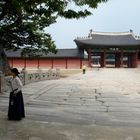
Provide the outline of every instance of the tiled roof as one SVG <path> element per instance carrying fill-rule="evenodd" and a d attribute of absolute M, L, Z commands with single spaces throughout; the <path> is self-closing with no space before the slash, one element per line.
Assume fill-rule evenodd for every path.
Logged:
<path fill-rule="evenodd" d="M 43 58 L 65 58 L 63 57 L 67 58 L 65 57 L 69 58 L 67 57 L 73 58 L 77 58 L 75 57 L 79 58 L 83 58 L 84 52 L 83 51 L 76 48 L 74 49 L 58 49 L 57 53 L 56 54 L 52 53 L 48 53 L 47 55 L 40 56 Z M 7 57 L 16 58 L 20 58 L 21 56 L 22 49 L 18 49 L 17 51 L 9 50 L 5 51 L 5 52 L 7 56 Z"/>
<path fill-rule="evenodd" d="M 140 37 L 136 36 L 135 37 L 132 31 L 130 32 L 126 32 L 114 33 L 98 32 L 91 32 L 87 38 L 78 38 L 74 40 L 78 47 L 80 48 L 85 47 L 96 48 L 115 47 L 122 48 L 126 48 L 127 46 L 135 48 L 139 48 L 140 50 Z"/>

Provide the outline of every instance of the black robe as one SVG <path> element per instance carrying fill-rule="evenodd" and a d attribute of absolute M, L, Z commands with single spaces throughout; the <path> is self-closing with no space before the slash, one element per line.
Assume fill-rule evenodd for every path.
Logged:
<path fill-rule="evenodd" d="M 24 104 L 23 98 L 22 91 L 19 91 L 19 92 L 15 94 L 12 92 L 10 92 L 9 101 L 8 118 L 8 120 L 20 120 L 25 117 Z"/>

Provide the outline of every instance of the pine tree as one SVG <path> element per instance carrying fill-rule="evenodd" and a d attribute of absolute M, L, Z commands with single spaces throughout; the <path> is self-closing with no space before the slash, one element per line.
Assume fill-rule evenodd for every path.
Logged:
<path fill-rule="evenodd" d="M 75 6 L 79 7 L 83 7 L 88 5 L 90 9 L 93 8 L 97 8 L 98 4 L 102 2 L 106 2 L 108 0 L 1 0 L 0 3 L 0 46 L 1 52 L 0 50 L 0 55 L 4 54 L 3 49 L 11 49 L 16 50 L 20 48 L 23 48 L 22 56 L 33 56 L 37 55 L 36 52 L 38 52 L 38 55 L 43 54 L 41 53 L 55 52 L 57 51 L 53 40 L 50 34 L 45 32 L 44 29 L 48 27 L 52 24 L 55 23 L 57 18 L 59 17 L 63 17 L 68 19 L 77 18 L 77 19 L 87 17 L 87 16 L 92 14 L 91 11 L 90 11 L 86 9 L 77 11 L 77 10 L 69 8 L 69 4 L 73 3 Z M 2 57 L 0 57 L 0 70 L 2 71 L 9 65 L 6 65 L 8 64 L 1 62 L 7 60 Z"/>

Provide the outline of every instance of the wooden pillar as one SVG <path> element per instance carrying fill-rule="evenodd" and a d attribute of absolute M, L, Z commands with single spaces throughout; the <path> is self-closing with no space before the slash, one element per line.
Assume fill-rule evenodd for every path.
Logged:
<path fill-rule="evenodd" d="M 123 67 L 123 50 L 120 51 L 122 52 L 117 52 L 115 55 L 115 67 L 118 68 Z"/>
<path fill-rule="evenodd" d="M 137 66 L 137 52 L 133 52 L 131 56 L 131 64 L 132 68 L 136 68 Z"/>
<path fill-rule="evenodd" d="M 115 55 L 115 66 L 116 68 L 120 68 L 120 54 L 117 52 Z"/>
<path fill-rule="evenodd" d="M 40 66 L 39 59 L 38 57 L 38 61 L 37 68 L 39 69 Z"/>
<path fill-rule="evenodd" d="M 91 49 L 89 49 L 88 52 L 88 64 L 90 68 L 91 66 Z"/>
<path fill-rule="evenodd" d="M 101 54 L 101 67 L 106 67 L 106 50 L 105 48 Z"/>
<path fill-rule="evenodd" d="M 68 61 L 66 57 L 65 59 L 66 65 L 65 66 L 66 70 L 68 67 L 68 62 L 66 61 Z"/>
<path fill-rule="evenodd" d="M 82 69 L 82 64 L 83 66 L 82 62 L 82 59 L 80 59 L 80 69 Z"/>
<path fill-rule="evenodd" d="M 136 54 L 135 57 L 136 61 L 136 65 L 134 66 L 138 67 L 138 50 L 136 50 Z"/>
<path fill-rule="evenodd" d="M 131 56 L 128 52 L 128 58 L 127 62 L 128 68 L 131 68 Z"/>
<path fill-rule="evenodd" d="M 123 50 L 121 50 L 120 55 L 120 67 L 123 67 Z"/>
<path fill-rule="evenodd" d="M 53 57 L 51 62 L 51 66 L 52 70 L 54 66 L 53 62 L 54 63 Z"/>

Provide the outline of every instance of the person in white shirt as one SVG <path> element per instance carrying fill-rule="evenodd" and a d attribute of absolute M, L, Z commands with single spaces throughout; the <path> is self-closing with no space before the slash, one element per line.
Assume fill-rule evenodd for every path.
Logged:
<path fill-rule="evenodd" d="M 11 81 L 10 82 L 11 86 L 11 90 L 9 100 L 8 116 L 8 120 L 22 120 L 20 119 L 25 118 L 24 103 L 23 99 L 22 90 L 23 85 L 18 75 L 19 73 L 18 69 L 16 68 L 12 68 L 11 71 L 11 73 L 13 77 Z"/>

